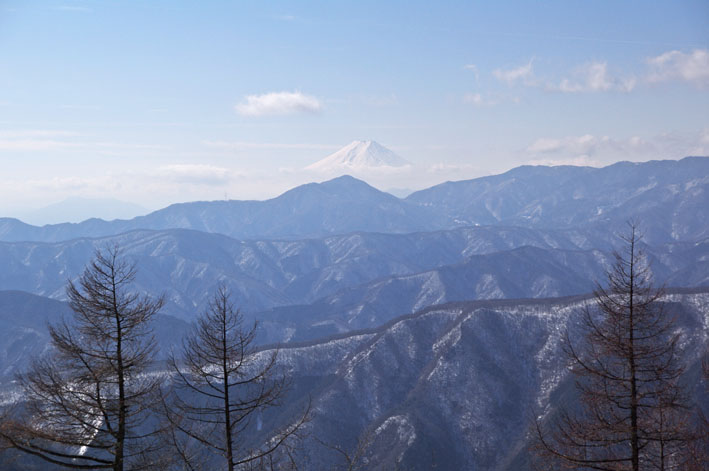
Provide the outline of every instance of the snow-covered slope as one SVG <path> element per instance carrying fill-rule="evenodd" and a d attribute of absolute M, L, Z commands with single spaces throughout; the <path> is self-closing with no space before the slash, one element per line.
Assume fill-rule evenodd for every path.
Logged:
<path fill-rule="evenodd" d="M 306 169 L 320 172 L 351 171 L 359 171 L 387 167 L 401 167 L 410 165 L 410 163 L 390 150 L 374 141 L 368 140 L 365 141 L 357 140 L 321 160 L 314 163 L 306 167 Z"/>
<path fill-rule="evenodd" d="M 610 252 L 598 250 L 567 250 L 524 246 L 515 249 L 469 256 L 461 263 L 440 266 L 434 269 L 412 274 L 394 275 L 340 290 L 306 305 L 277 307 L 255 314 L 261 324 L 264 337 L 270 342 L 307 340 L 362 328 L 374 328 L 397 316 L 414 312 L 428 306 L 447 302 L 486 299 L 546 298 L 591 292 L 596 287 L 595 282 L 604 280 L 606 270 L 613 258 Z M 709 268 L 705 260 L 709 252 L 709 239 L 697 244 L 681 244 L 658 247 L 646 247 L 655 281 L 668 286 L 709 286 Z"/>
<path fill-rule="evenodd" d="M 392 320 L 379 328 L 297 345 L 280 345 L 277 362 L 291 380 L 291 389 L 282 406 L 264 413 L 262 430 L 251 429 L 243 436 L 260 440 L 267 439 L 266 433 L 291 422 L 311 403 L 311 417 L 296 453 L 299 469 L 325 470 L 342 469 L 342 455 L 325 444 L 355 455 L 358 440 L 364 446 L 358 469 L 379 470 L 404 469 L 413 471 L 435 469 L 528 470 L 526 459 L 530 421 L 533 416 L 552 411 L 555 406 L 574 395 L 561 346 L 567 328 L 573 340 L 578 334 L 581 308 L 589 302 L 589 297 L 463 302 L 437 306 Z M 709 288 L 668 290 L 663 299 L 666 311 L 675 315 L 688 368 L 689 391 L 706 410 L 709 404 L 706 386 L 696 372 L 709 345 Z M 0 306 L 44 311 L 44 304 L 61 304 L 16 293 L 7 293 L 8 303 L 0 291 Z M 6 324 L 14 327 L 12 335 L 29 326 L 28 334 L 46 336 L 34 321 L 5 315 Z M 1 354 L 37 351 L 25 342 L 0 349 Z M 163 325 L 155 329 L 172 335 L 175 342 L 182 333 L 172 325 Z M 0 385 L 0 401 L 10 396 L 15 386 L 6 382 Z M 261 353 L 265 362 L 272 352 L 266 350 Z"/>
<path fill-rule="evenodd" d="M 312 339 L 314 323 L 337 320 L 347 324 L 346 330 L 375 326 L 393 317 L 437 302 L 470 299 L 549 296 L 582 293 L 590 290 L 616 238 L 611 232 L 598 239 L 576 231 L 539 231 L 523 228 L 475 227 L 426 233 L 400 234 L 361 233 L 333 236 L 321 239 L 240 241 L 221 235 L 188 230 L 136 231 L 105 238 L 85 238 L 55 243 L 21 242 L 0 242 L 0 289 L 24 291 L 56 299 L 65 299 L 66 280 L 78 277 L 97 249 L 119 244 L 124 254 L 138 265 L 137 289 L 155 295 L 166 294 L 165 313 L 189 320 L 202 310 L 217 284 L 224 283 L 231 289 L 234 299 L 247 315 L 265 316 L 262 321 L 281 319 L 288 328 L 295 319 L 298 332 Z M 706 284 L 709 277 L 709 239 L 698 243 L 679 243 L 648 248 L 658 282 L 666 281 L 675 286 L 696 286 Z M 275 316 L 256 313 L 280 306 Z M 330 323 L 322 334 L 343 330 Z"/>
<path fill-rule="evenodd" d="M 527 470 L 526 457 L 531 418 L 550 409 L 574 394 L 562 350 L 562 339 L 567 328 L 574 339 L 578 334 L 581 309 L 590 298 L 577 297 L 539 300 L 466 302 L 435 307 L 398 319 L 378 329 L 351 336 L 294 347 L 283 346 L 279 352 L 280 362 L 289 370 L 296 392 L 287 402 L 294 405 L 312 400 L 312 420 L 307 426 L 314 437 L 353 454 L 359 441 L 366 444 L 361 469 L 382 470 L 398 469 L 415 470 L 443 469 L 454 470 Z M 664 299 L 666 310 L 677 316 L 677 326 L 684 338 L 684 354 L 690 371 L 697 367 L 709 344 L 709 289 L 670 290 Z M 304 469 L 337 469 L 342 459 L 313 439 L 304 443 L 302 460 Z M 699 403 L 709 407 L 709 396 L 697 373 L 687 377 Z M 282 424 L 294 419 L 284 413 Z M 353 347 L 343 356 L 342 348 Z"/>

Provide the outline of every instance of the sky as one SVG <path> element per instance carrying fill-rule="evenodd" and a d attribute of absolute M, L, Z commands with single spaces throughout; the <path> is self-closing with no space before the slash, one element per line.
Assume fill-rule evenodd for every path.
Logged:
<path fill-rule="evenodd" d="M 520 165 L 607 165 L 620 160 L 643 161 L 709 154 L 709 1 L 607 1 L 484 2 L 462 1 L 220 1 L 0 0 L 0 216 L 13 215 L 72 197 L 113 198 L 156 209 L 178 201 L 271 198 L 299 184 L 330 178 L 303 169 L 356 139 L 378 141 L 413 164 L 401 170 L 358 175 L 380 189 L 419 189 L 439 183 L 500 173 Z"/>

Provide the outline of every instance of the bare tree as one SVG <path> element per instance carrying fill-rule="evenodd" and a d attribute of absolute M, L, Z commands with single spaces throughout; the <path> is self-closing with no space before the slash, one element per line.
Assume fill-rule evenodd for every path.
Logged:
<path fill-rule="evenodd" d="M 265 444 L 258 446 L 247 439 L 246 432 L 252 425 L 258 431 L 263 411 L 278 404 L 286 390 L 286 377 L 277 375 L 275 369 L 277 352 L 257 354 L 253 347 L 256 325 L 245 329 L 243 317 L 230 300 L 230 294 L 226 287 L 220 286 L 194 330 L 184 341 L 181 361 L 172 356 L 170 362 L 174 377 L 174 385 L 163 401 L 163 413 L 170 425 L 170 441 L 186 468 L 190 470 L 200 469 L 199 463 L 205 463 L 204 451 L 218 456 L 228 471 L 243 465 L 263 467 L 272 462 L 273 453 L 287 441 L 295 436 L 307 418 L 307 412 L 293 424 L 273 434 Z"/>
<path fill-rule="evenodd" d="M 680 340 L 673 316 L 663 310 L 663 304 L 659 301 L 664 292 L 653 288 L 649 266 L 639 246 L 641 237 L 635 224 L 630 222 L 629 234 L 624 237 L 625 252 L 615 254 L 615 263 L 608 275 L 608 288 L 597 287 L 595 293 L 595 309 L 588 308 L 583 311 L 582 326 L 586 338 L 577 345 L 566 332 L 565 350 L 570 360 L 581 402 L 577 411 L 563 410 L 549 432 L 537 422 L 537 447 L 542 457 L 553 460 L 565 468 L 606 470 L 675 469 L 683 466 L 687 449 L 694 437 L 691 431 L 691 410 L 679 377 L 684 373 L 679 346 Z"/>
<path fill-rule="evenodd" d="M 315 437 L 316 442 L 329 450 L 336 452 L 343 463 L 336 467 L 331 468 L 336 471 L 357 471 L 367 469 L 368 461 L 366 455 L 373 443 L 375 437 L 375 433 L 374 429 L 370 429 L 358 437 L 356 444 L 349 450 L 339 445 L 330 443 Z"/>
<path fill-rule="evenodd" d="M 0 435 L 14 448 L 60 466 L 77 469 L 111 469 L 116 471 L 147 468 L 151 466 L 147 456 L 151 450 L 151 432 L 145 429 L 150 401 L 157 389 L 159 381 L 145 371 L 154 357 L 155 345 L 150 328 L 150 321 L 163 305 L 163 298 L 153 299 L 128 291 L 136 273 L 135 267 L 121 258 L 118 247 L 98 251 L 77 282 L 69 282 L 66 288 L 74 320 L 49 327 L 52 347 L 51 356 L 35 360 L 27 372 L 19 377 L 25 401 L 19 411 L 0 428 Z"/>

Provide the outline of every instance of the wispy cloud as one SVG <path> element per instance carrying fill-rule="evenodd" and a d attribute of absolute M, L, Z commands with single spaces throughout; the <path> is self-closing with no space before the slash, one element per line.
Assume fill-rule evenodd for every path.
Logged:
<path fill-rule="evenodd" d="M 467 172 L 472 171 L 479 170 L 479 166 L 472 164 L 467 164 L 455 163 L 441 162 L 429 166 L 427 169 L 428 172 L 438 174 L 448 174 L 455 175 L 460 173 L 458 172 Z"/>
<path fill-rule="evenodd" d="M 646 73 L 637 75 L 613 72 L 606 61 L 596 61 L 583 64 L 572 70 L 569 74 L 558 79 L 539 77 L 535 75 L 531 61 L 525 65 L 510 69 L 497 69 L 492 72 L 497 79 L 510 85 L 521 85 L 529 87 L 542 87 L 549 91 L 572 93 L 616 92 L 627 93 L 633 91 L 639 83 L 645 82 L 654 83 L 673 81 L 684 81 L 701 88 L 709 88 L 709 49 L 696 49 L 690 52 L 672 50 L 646 60 L 649 69 Z"/>
<path fill-rule="evenodd" d="M 529 153 L 538 154 L 564 154 L 570 156 L 585 156 L 596 155 L 612 149 L 629 151 L 648 150 L 651 144 L 637 136 L 626 139 L 615 139 L 608 136 L 596 136 L 589 134 L 578 136 L 569 136 L 561 138 L 539 138 L 526 148 Z"/>
<path fill-rule="evenodd" d="M 315 97 L 296 91 L 294 92 L 274 92 L 258 95 L 249 95 L 245 97 L 245 101 L 236 105 L 235 108 L 238 113 L 245 116 L 281 115 L 306 112 L 307 113 L 318 113 L 322 108 L 321 102 Z"/>
<path fill-rule="evenodd" d="M 473 106 L 482 108 L 487 107 L 491 107 L 505 103 L 516 103 L 520 100 L 516 97 L 512 97 L 494 94 L 468 93 L 463 96 L 463 103 L 473 105 Z"/>
<path fill-rule="evenodd" d="M 56 6 L 50 8 L 56 11 L 77 12 L 88 12 L 92 11 L 90 8 L 86 7 L 70 5 L 60 5 Z"/>
<path fill-rule="evenodd" d="M 158 176 L 164 178 L 180 183 L 186 183 L 200 185 L 219 185 L 228 183 L 235 175 L 232 170 L 226 168 L 209 165 L 197 164 L 174 164 L 161 167 L 157 169 Z"/>
<path fill-rule="evenodd" d="M 387 95 L 366 95 L 361 98 L 362 102 L 366 105 L 375 107 L 379 107 L 392 106 L 398 104 L 398 98 L 396 94 L 392 93 Z"/>
<path fill-rule="evenodd" d="M 39 151 L 59 151 L 67 149 L 75 149 L 90 150 L 103 153 L 109 153 L 113 151 L 138 150 L 164 150 L 168 147 L 161 145 L 124 143 L 87 140 L 83 134 L 71 131 L 53 130 L 33 130 L 12 130 L 0 131 L 0 151 L 34 152 Z"/>
<path fill-rule="evenodd" d="M 58 138 L 78 136 L 82 134 L 72 131 L 56 130 L 26 129 L 24 130 L 8 130 L 0 131 L 0 139 L 42 138 Z"/>
<path fill-rule="evenodd" d="M 463 69 L 466 70 L 471 71 L 474 75 L 476 81 L 479 80 L 479 72 L 478 67 L 474 64 L 467 64 L 463 66 Z"/>
<path fill-rule="evenodd" d="M 322 150 L 330 150 L 340 148 L 336 145 L 300 143 L 277 143 L 259 142 L 237 141 L 203 141 L 202 144 L 208 147 L 212 148 L 234 150 L 263 149 L 280 149 L 287 150 L 291 149 Z"/>
<path fill-rule="evenodd" d="M 511 69 L 495 69 L 492 73 L 497 79 L 511 86 L 520 85 L 528 87 L 540 87 L 552 91 L 567 93 L 612 92 L 629 92 L 633 90 L 638 80 L 634 76 L 624 77 L 615 76 L 611 74 L 607 63 L 600 61 L 587 63 L 575 68 L 568 77 L 563 77 L 557 80 L 536 76 L 533 66 L 533 58 L 527 64 Z"/>
<path fill-rule="evenodd" d="M 511 69 L 496 69 L 491 73 L 499 80 L 505 82 L 509 85 L 515 85 L 519 83 L 526 85 L 534 85 L 536 82 L 533 69 L 533 60 L 530 60 L 527 64 Z"/>
<path fill-rule="evenodd" d="M 578 136 L 569 136 L 558 138 L 540 138 L 531 143 L 525 150 L 526 154 L 533 158 L 526 163 L 552 165 L 571 164 L 598 165 L 600 161 L 607 162 L 615 160 L 638 160 L 679 158 L 691 155 L 709 155 L 709 127 L 697 132 L 688 134 L 668 133 L 647 137 L 633 136 L 626 138 L 619 138 L 608 136 L 597 136 L 589 134 Z"/>
<path fill-rule="evenodd" d="M 549 85 L 548 89 L 568 93 L 604 92 L 608 91 L 629 92 L 633 90 L 637 82 L 636 77 L 630 77 L 622 78 L 611 75 L 608 71 L 608 66 L 606 62 L 592 62 L 583 65 L 575 69 L 571 78 L 563 78 L 558 85 Z"/>
<path fill-rule="evenodd" d="M 79 147 L 79 144 L 70 142 L 46 139 L 14 139 L 6 140 L 0 139 L 0 151 L 45 151 Z"/>
<path fill-rule="evenodd" d="M 580 157 L 564 158 L 556 158 L 558 159 L 551 158 L 533 159 L 525 162 L 526 165 L 558 166 L 569 166 L 567 165 L 576 166 L 601 167 L 605 164 L 598 159 L 594 159 L 588 156 L 578 156 Z"/>
<path fill-rule="evenodd" d="M 648 81 L 653 82 L 661 82 L 673 80 L 679 80 L 689 82 L 702 88 L 709 87 L 709 50 L 705 49 L 695 49 L 690 53 L 686 53 L 676 50 L 667 52 L 655 57 L 649 58 L 647 62 L 651 69 L 648 77 Z"/>
<path fill-rule="evenodd" d="M 80 146 L 79 144 L 66 139 L 69 138 L 79 136 L 79 134 L 71 131 L 51 130 L 9 130 L 7 131 L 0 131 L 0 151 L 43 151 L 63 149 Z"/>

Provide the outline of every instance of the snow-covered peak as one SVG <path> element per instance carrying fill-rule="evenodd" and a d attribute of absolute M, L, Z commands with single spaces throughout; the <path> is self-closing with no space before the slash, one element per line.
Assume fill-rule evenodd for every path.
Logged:
<path fill-rule="evenodd" d="M 351 170 L 365 170 L 374 168 L 391 167 L 401 167 L 410 165 L 410 163 L 396 154 L 392 151 L 374 141 L 368 140 L 357 140 L 321 160 L 306 167 L 307 170 L 312 170 L 324 172 L 330 171 Z"/>

